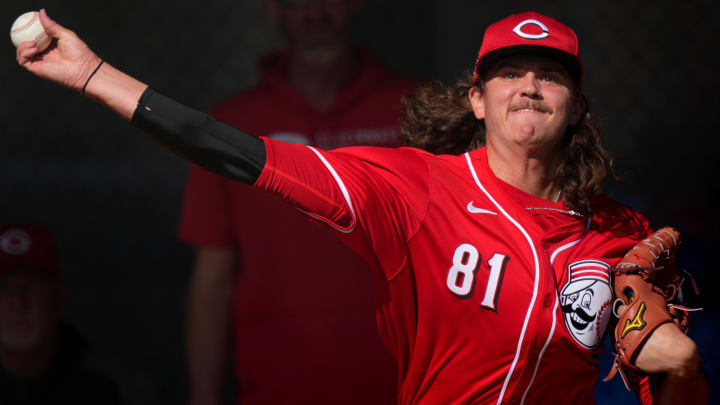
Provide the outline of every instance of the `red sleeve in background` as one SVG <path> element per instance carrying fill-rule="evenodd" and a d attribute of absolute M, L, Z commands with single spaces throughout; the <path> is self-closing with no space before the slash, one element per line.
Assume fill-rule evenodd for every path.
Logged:
<path fill-rule="evenodd" d="M 631 372 L 632 373 L 625 373 L 628 377 L 630 385 L 634 393 L 640 404 L 645 405 L 651 405 L 658 402 L 654 400 L 653 394 L 652 383 L 650 376 L 640 376 L 636 374 Z"/>
<path fill-rule="evenodd" d="M 227 194 L 225 184 L 227 180 L 220 176 L 191 164 L 188 176 L 187 184 L 184 196 L 179 227 L 179 238 L 186 243 L 198 246 L 219 246 L 224 247 L 233 245 L 234 238 L 232 233 Z"/>
<path fill-rule="evenodd" d="M 645 376 L 637 381 L 634 385 L 636 395 L 639 401 L 643 405 L 652 405 L 654 402 L 654 400 L 650 386 L 650 380 L 649 376 Z"/>

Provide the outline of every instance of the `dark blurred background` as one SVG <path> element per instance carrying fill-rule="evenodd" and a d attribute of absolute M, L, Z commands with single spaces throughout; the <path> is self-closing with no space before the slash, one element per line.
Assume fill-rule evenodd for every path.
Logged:
<path fill-rule="evenodd" d="M 473 66 L 485 26 L 509 14 L 532 9 L 554 17 L 573 27 L 579 36 L 586 75 L 583 87 L 606 135 L 606 143 L 615 154 L 617 172 L 624 180 L 607 184 L 611 196 L 648 214 L 654 227 L 672 225 L 679 229 L 685 241 L 679 261 L 696 276 L 702 295 L 690 299 L 706 308 L 696 316 L 692 334 L 698 343 L 711 381 L 719 381 L 717 342 L 720 338 L 713 254 L 719 241 L 717 160 L 714 148 L 718 134 L 719 48 L 716 33 L 720 6 L 714 1 L 595 1 L 519 2 L 449 1 L 369 0 L 354 23 L 353 37 L 395 69 L 428 80 L 451 81 Z M 184 320 L 192 251 L 175 238 L 187 164 L 105 109 L 65 89 L 34 78 L 15 64 L 13 46 L 7 35 L 0 60 L 0 223 L 23 222 L 45 225 L 58 237 L 61 272 L 71 293 L 66 315 L 96 348 L 153 383 L 161 404 L 176 404 L 185 402 L 186 384 Z M 103 59 L 160 90 L 200 110 L 208 110 L 218 101 L 255 83 L 257 57 L 282 44 L 279 36 L 265 17 L 260 0 L 155 2 L 149 1 L 29 1 L 5 0 L 0 8 L 0 19 L 9 28 L 15 18 L 23 12 L 45 7 L 53 18 L 78 33 Z M 615 382 L 598 386 L 599 403 L 630 401 Z"/>

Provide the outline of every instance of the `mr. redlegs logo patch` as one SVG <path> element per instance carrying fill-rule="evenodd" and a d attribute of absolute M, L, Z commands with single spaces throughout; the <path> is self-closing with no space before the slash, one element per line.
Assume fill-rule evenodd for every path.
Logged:
<path fill-rule="evenodd" d="M 571 263 L 568 267 L 568 280 L 560 293 L 561 308 L 567 329 L 576 342 L 588 349 L 593 350 L 601 344 L 611 317 L 612 291 L 610 284 L 610 266 L 601 260 L 595 259 L 586 259 Z"/>

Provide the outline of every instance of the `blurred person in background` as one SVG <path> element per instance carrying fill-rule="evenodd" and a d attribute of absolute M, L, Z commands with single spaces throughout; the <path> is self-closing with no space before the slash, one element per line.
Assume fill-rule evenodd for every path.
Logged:
<path fill-rule="evenodd" d="M 398 369 L 389 352 L 383 347 L 375 327 L 371 272 L 364 260 L 325 229 L 309 222 L 304 215 L 280 200 L 252 188 L 193 166 L 190 171 L 180 227 L 180 238 L 196 247 L 196 258 L 190 293 L 188 334 L 191 405 L 215 405 L 221 403 L 230 359 L 234 359 L 237 403 L 246 404 L 394 404 Z M 213 117 L 258 136 L 331 149 L 354 145 L 399 146 L 400 99 L 414 88 L 418 81 L 392 73 L 367 52 L 348 40 L 349 21 L 362 5 L 360 0 L 264 0 L 265 11 L 286 39 L 287 48 L 264 57 L 259 65 L 260 81 L 255 87 L 227 99 L 214 109 Z"/>
<path fill-rule="evenodd" d="M 57 266 L 56 254 L 53 239 L 49 232 L 37 227 L 22 225 L 0 226 L 0 403 L 4 405 L 20 405 L 62 403 L 85 404 L 122 404 L 120 391 L 113 380 L 87 365 L 88 344 L 71 326 L 62 322 L 66 291 L 61 282 Z"/>

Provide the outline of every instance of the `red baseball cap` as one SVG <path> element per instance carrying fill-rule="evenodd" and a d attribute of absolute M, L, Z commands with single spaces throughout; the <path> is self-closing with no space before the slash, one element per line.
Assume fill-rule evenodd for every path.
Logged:
<path fill-rule="evenodd" d="M 20 270 L 25 271 L 35 271 L 47 276 L 58 277 L 56 252 L 52 235 L 46 230 L 41 228 L 27 225 L 5 225 L 0 227 L 0 272 Z"/>
<path fill-rule="evenodd" d="M 525 12 L 507 17 L 490 25 L 485 32 L 474 72 L 474 79 L 482 74 L 501 58 L 518 53 L 529 53 L 546 55 L 556 59 L 565 65 L 571 75 L 580 83 L 582 79 L 583 69 L 579 53 L 578 39 L 574 31 L 559 21 L 536 12 Z"/>

